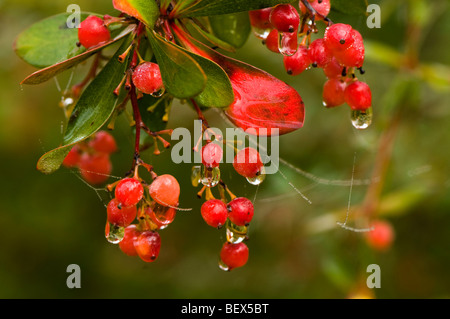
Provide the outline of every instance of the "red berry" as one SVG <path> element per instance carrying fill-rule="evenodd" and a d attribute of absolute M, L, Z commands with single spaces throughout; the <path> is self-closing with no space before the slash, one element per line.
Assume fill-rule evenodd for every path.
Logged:
<path fill-rule="evenodd" d="M 342 73 L 344 68 L 343 66 L 339 64 L 335 57 L 331 57 L 331 58 L 327 64 L 323 67 L 324 74 L 329 78 L 338 78 L 342 77 Z"/>
<path fill-rule="evenodd" d="M 359 110 L 364 111 L 372 106 L 372 96 L 371 91 L 369 85 L 363 82 L 359 81 L 355 81 L 347 86 L 344 92 L 345 102 L 354 110 Z"/>
<path fill-rule="evenodd" d="M 130 225 L 135 219 L 137 215 L 137 210 L 136 206 L 131 206 L 127 207 L 122 205 L 117 199 L 112 199 L 107 206 L 107 218 L 110 223 L 122 227 L 126 227 Z"/>
<path fill-rule="evenodd" d="M 78 38 L 80 43 L 86 48 L 90 48 L 98 45 L 104 42 L 109 41 L 111 37 L 110 33 L 108 29 L 105 25 L 103 20 L 96 16 L 91 15 L 81 22 L 78 29 Z"/>
<path fill-rule="evenodd" d="M 154 201 L 163 206 L 170 206 L 174 207 L 178 205 L 180 193 L 180 187 L 178 182 L 174 176 L 170 175 L 161 175 L 156 178 L 149 187 L 149 191 L 150 195 Z"/>
<path fill-rule="evenodd" d="M 248 262 L 249 252 L 247 245 L 243 243 L 234 244 L 227 242 L 223 246 L 220 253 L 220 257 L 223 263 L 228 266 L 228 270 L 232 270 L 232 269 L 244 266 Z"/>
<path fill-rule="evenodd" d="M 353 30 L 351 26 L 347 24 L 338 23 L 330 26 L 325 30 L 324 40 L 327 47 L 332 53 L 340 51 L 344 51 L 352 45 L 354 40 L 352 36 L 352 30 Z"/>
<path fill-rule="evenodd" d="M 163 87 L 163 83 L 160 71 L 158 64 L 150 62 L 145 62 L 138 65 L 135 69 L 132 76 L 132 80 L 134 84 L 138 90 L 145 94 L 154 94 L 160 91 Z"/>
<path fill-rule="evenodd" d="M 325 106 L 329 108 L 339 106 L 345 103 L 344 92 L 346 87 L 346 83 L 340 80 L 335 78 L 336 79 L 330 79 L 324 84 L 323 93 L 323 101 Z"/>
<path fill-rule="evenodd" d="M 141 233 L 135 242 L 135 248 L 138 255 L 143 261 L 148 262 L 152 262 L 156 260 L 159 254 L 161 245 L 161 241 L 159 233 L 151 231 L 146 231 Z"/>
<path fill-rule="evenodd" d="M 270 7 L 268 8 L 261 9 L 259 10 L 255 10 L 249 11 L 249 16 L 251 25 L 256 28 L 258 29 L 262 29 L 263 30 L 272 28 L 272 26 L 269 19 L 272 8 Z"/>
<path fill-rule="evenodd" d="M 88 146 L 95 150 L 96 152 L 101 153 L 111 154 L 117 151 L 117 145 L 115 140 L 113 136 L 109 133 L 105 131 L 99 131 L 94 135 L 93 139 L 89 140 Z"/>
<path fill-rule="evenodd" d="M 135 242 L 139 236 L 140 236 L 141 232 L 137 230 L 137 226 L 133 224 L 132 224 L 125 228 L 123 240 L 119 243 L 119 246 L 122 252 L 129 256 L 137 256 L 137 253 L 135 247 Z"/>
<path fill-rule="evenodd" d="M 78 145 L 74 145 L 68 154 L 65 158 L 62 164 L 64 166 L 68 168 L 72 168 L 78 166 L 81 159 L 81 151 Z"/>
<path fill-rule="evenodd" d="M 201 214 L 206 223 L 210 226 L 216 228 L 221 228 L 225 223 L 228 217 L 228 210 L 226 204 L 220 200 L 215 199 L 209 200 L 204 203 L 201 208 Z"/>
<path fill-rule="evenodd" d="M 300 45 L 297 51 L 294 55 L 290 56 L 284 56 L 283 59 L 285 70 L 286 70 L 288 74 L 295 76 L 300 74 L 307 69 L 308 69 L 311 63 L 308 53 L 308 49 L 304 46 Z"/>
<path fill-rule="evenodd" d="M 330 0 L 308 0 L 312 7 L 321 15 L 325 17 L 329 14 L 331 6 L 330 4 Z M 303 15 L 307 12 L 307 9 L 303 4 L 301 0 L 299 3 L 299 7 Z M 315 16 L 315 21 L 323 19 L 319 16 Z"/>
<path fill-rule="evenodd" d="M 362 37 L 360 33 L 356 30 L 352 30 L 353 44 L 347 49 L 341 52 L 335 52 L 335 57 L 339 63 L 348 67 L 354 67 L 361 68 L 363 64 L 365 57 L 365 50 Z"/>
<path fill-rule="evenodd" d="M 275 53 L 280 53 L 279 48 L 278 36 L 279 38 L 278 31 L 275 29 L 273 29 L 269 34 L 266 39 L 265 42 L 266 47 L 271 51 Z"/>
<path fill-rule="evenodd" d="M 83 179 L 87 182 L 93 185 L 103 184 L 109 177 L 111 173 L 112 169 L 112 164 L 110 160 L 109 155 L 105 154 L 95 154 L 93 155 L 86 153 L 81 156 L 79 167 L 80 173 Z"/>
<path fill-rule="evenodd" d="M 155 209 L 148 207 L 146 211 L 147 215 L 149 216 L 151 220 L 158 228 L 158 229 L 162 229 L 165 228 L 173 222 L 176 216 L 176 209 L 171 207 L 164 207 L 159 205 L 155 205 Z"/>
<path fill-rule="evenodd" d="M 292 5 L 288 4 L 279 4 L 273 8 L 270 14 L 270 21 L 274 28 L 281 32 L 287 32 L 292 33 L 298 31 L 299 22 L 300 18 L 298 12 Z"/>
<path fill-rule="evenodd" d="M 247 178 L 253 178 L 261 174 L 261 172 L 263 165 L 259 152 L 255 149 L 250 147 L 240 150 L 235 157 L 233 164 L 233 166 L 237 173 Z"/>
<path fill-rule="evenodd" d="M 222 161 L 223 153 L 222 147 L 217 144 L 213 143 L 209 143 L 203 147 L 202 150 L 202 162 L 205 167 L 210 168 L 218 167 L 220 162 Z"/>
<path fill-rule="evenodd" d="M 228 216 L 231 222 L 238 226 L 247 226 L 251 221 L 253 217 L 254 213 L 254 207 L 251 201 L 246 198 L 240 197 L 233 200 L 228 204 L 229 210 L 229 214 Z"/>
<path fill-rule="evenodd" d="M 312 64 L 318 67 L 323 68 L 330 61 L 331 57 L 326 47 L 323 39 L 315 39 L 310 45 L 308 49 L 308 55 L 310 60 Z"/>
<path fill-rule="evenodd" d="M 137 179 L 133 178 L 125 178 L 118 183 L 115 189 L 115 196 L 118 201 L 124 206 L 133 206 L 137 204 L 143 197 L 144 189 L 141 183 Z"/>
<path fill-rule="evenodd" d="M 386 221 L 379 221 L 375 221 L 373 225 L 374 229 L 366 234 L 366 240 L 369 246 L 376 250 L 380 251 L 384 251 L 390 248 L 395 237 L 395 233 L 393 227 Z"/>

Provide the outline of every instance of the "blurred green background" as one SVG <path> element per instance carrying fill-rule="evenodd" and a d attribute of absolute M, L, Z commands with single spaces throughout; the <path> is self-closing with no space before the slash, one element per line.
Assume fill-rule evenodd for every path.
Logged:
<path fill-rule="evenodd" d="M 351 126 L 349 107 L 326 109 L 322 106 L 321 93 L 325 78 L 321 71 L 312 69 L 297 77 L 291 77 L 284 73 L 281 56 L 268 52 L 253 35 L 235 56 L 266 70 L 295 87 L 303 97 L 306 107 L 306 123 L 300 131 L 281 137 L 281 157 L 296 167 L 326 180 L 350 180 L 356 153 L 355 180 L 371 178 L 373 171 L 386 173 L 379 176 L 381 188 L 354 185 L 349 226 L 366 227 L 376 218 L 388 219 L 395 227 L 396 239 L 391 249 L 384 253 L 373 251 L 366 245 L 363 234 L 343 230 L 335 223 L 344 221 L 350 188 L 317 183 L 297 171 L 282 164 L 280 174 L 269 176 L 259 188 L 246 183 L 227 166 L 223 168 L 223 178 L 237 195 L 255 198 L 255 217 L 250 229 L 250 260 L 244 268 L 226 274 L 217 267 L 218 254 L 225 239 L 224 232 L 207 227 L 198 211 L 203 202 L 195 197 L 197 190 L 190 185 L 191 164 L 173 165 L 168 150 L 156 159 L 149 153 L 144 156 L 146 160 L 153 163 L 157 172 L 174 174 L 182 185 L 181 207 L 193 207 L 193 212 L 180 212 L 172 225 L 161 232 L 162 248 L 157 262 L 150 264 L 126 256 L 104 239 L 105 210 L 102 190 L 97 194 L 67 168 L 47 177 L 35 169 L 38 157 L 61 143 L 64 116 L 58 105 L 61 95 L 54 80 L 39 86 L 20 87 L 20 81 L 35 70 L 17 57 L 11 48 L 15 37 L 34 22 L 64 11 L 71 1 L 0 1 L 0 20 L 4 26 L 0 34 L 0 137 L 1 170 L 0 201 L 0 298 L 347 298 L 354 292 L 380 298 L 450 298 L 450 107 L 450 52 L 448 47 L 450 30 L 450 6 L 447 0 L 369 1 L 381 4 L 382 24 L 381 29 L 367 29 L 364 16 L 354 17 L 333 12 L 332 21 L 350 23 L 364 35 L 367 48 L 366 74 L 359 78 L 369 83 L 373 91 L 374 124 L 366 131 L 357 131 Z M 130 168 L 133 150 L 132 135 L 123 118 L 114 133 L 122 151 L 112 157 L 115 176 L 121 176 Z M 196 115 L 184 105 L 174 104 L 169 127 L 191 127 Z M 375 263 L 381 266 L 381 288 L 368 291 L 362 289 L 367 278 L 366 267 Z M 93 1 L 77 0 L 83 11 L 114 14 L 110 1 Z M 68 289 L 66 284 L 68 264 L 78 264 L 81 268 L 81 289 Z M 376 208 L 367 220 L 358 208 L 370 192 Z M 220 116 L 213 111 L 206 113 L 212 126 L 226 127 Z M 64 89 L 71 71 L 57 78 Z M 84 77 L 86 66 L 80 66 L 74 80 Z M 311 199 L 311 205 L 299 195 L 289 182 Z"/>

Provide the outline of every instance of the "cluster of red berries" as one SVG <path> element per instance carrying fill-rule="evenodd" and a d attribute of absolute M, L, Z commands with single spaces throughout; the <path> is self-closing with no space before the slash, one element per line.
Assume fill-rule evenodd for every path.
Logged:
<path fill-rule="evenodd" d="M 99 131 L 88 140 L 77 144 L 73 147 L 63 161 L 63 165 L 68 168 L 78 168 L 81 176 L 85 181 L 92 185 L 98 185 L 104 183 L 110 176 L 112 169 L 112 164 L 110 159 L 110 155 L 118 150 L 114 137 L 106 131 Z"/>
<path fill-rule="evenodd" d="M 362 68 L 365 56 L 365 50 L 361 34 L 349 25 L 340 23 L 334 24 L 326 18 L 330 10 L 330 0 L 308 0 L 311 7 L 315 10 L 314 16 L 301 0 L 299 3 L 300 15 L 296 8 L 290 4 L 281 4 L 274 7 L 249 12 L 250 20 L 256 34 L 263 39 L 263 42 L 270 51 L 283 54 L 284 67 L 289 75 L 298 75 L 312 66 L 322 68 L 328 79 L 323 88 L 323 100 L 326 107 L 335 107 L 347 103 L 353 111 L 367 111 L 372 105 L 372 96 L 370 88 L 367 84 L 358 80 L 355 74 L 355 69 L 363 73 Z M 311 42 L 311 35 L 318 32 L 314 21 L 326 19 L 327 27 L 323 38 L 318 38 Z"/>
<path fill-rule="evenodd" d="M 220 171 L 219 167 L 223 156 L 223 150 L 221 146 L 213 142 L 209 142 L 201 149 L 202 161 L 202 169 L 197 167 L 193 179 L 194 187 L 201 182 L 204 186 L 199 196 L 206 190 L 206 199 L 201 208 L 201 214 L 206 224 L 212 227 L 220 229 L 225 226 L 226 230 L 227 240 L 222 247 L 220 254 L 220 267 L 224 270 L 229 271 L 235 268 L 242 267 L 248 262 L 249 252 L 247 245 L 243 241 L 247 239 L 248 228 L 254 216 L 254 205 L 250 200 L 244 197 L 237 197 L 231 193 L 224 183 L 220 181 Z M 264 172 L 264 167 L 259 154 L 254 148 L 246 148 L 239 151 L 234 159 L 233 166 L 237 173 L 245 177 L 250 181 L 257 179 L 261 182 Z M 220 187 L 221 199 L 217 199 L 213 197 L 211 189 L 216 186 Z M 225 195 L 225 191 L 227 191 L 231 199 L 228 201 Z"/>
<path fill-rule="evenodd" d="M 107 206 L 107 221 L 105 233 L 106 238 L 112 243 L 118 244 L 122 252 L 129 256 L 139 256 L 144 262 L 152 262 L 156 260 L 159 254 L 161 245 L 161 239 L 158 231 L 166 228 L 174 221 L 179 200 L 180 192 L 180 187 L 176 179 L 171 175 L 162 175 L 156 177 L 150 185 L 148 185 L 137 177 L 125 178 L 115 184 L 114 197 Z M 137 224 L 132 223 L 137 219 Z M 109 187 L 114 187 L 114 184 Z"/>

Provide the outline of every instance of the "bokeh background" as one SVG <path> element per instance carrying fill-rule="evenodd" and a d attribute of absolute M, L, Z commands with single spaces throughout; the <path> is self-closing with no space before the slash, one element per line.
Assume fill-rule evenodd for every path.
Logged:
<path fill-rule="evenodd" d="M 223 177 L 235 193 L 255 200 L 255 217 L 250 229 L 250 258 L 246 267 L 227 273 L 217 267 L 218 254 L 225 239 L 224 232 L 207 227 L 198 212 L 202 201 L 196 198 L 197 190 L 190 185 L 191 164 L 173 165 L 168 150 L 155 159 L 150 151 L 144 158 L 153 163 L 159 173 L 175 174 L 182 185 L 181 206 L 194 208 L 191 212 L 180 212 L 172 225 L 161 232 L 162 248 L 157 262 L 150 264 L 126 256 L 104 239 L 105 212 L 103 191 L 97 192 L 81 181 L 74 172 L 64 169 L 47 176 L 35 170 L 37 159 L 45 152 L 59 145 L 62 139 L 63 112 L 58 106 L 61 95 L 54 80 L 41 85 L 20 87 L 20 81 L 35 70 L 17 57 L 11 48 L 15 37 L 31 24 L 53 14 L 64 12 L 71 1 L 0 0 L 0 48 L 0 294 L 2 298 L 346 298 L 357 292 L 360 296 L 383 298 L 450 298 L 450 105 L 449 2 L 445 0 L 369 1 L 381 5 L 382 25 L 381 29 L 367 29 L 364 17 L 332 12 L 333 21 L 350 23 L 364 35 L 367 48 L 366 74 L 359 78 L 370 84 L 373 92 L 374 124 L 366 131 L 357 131 L 351 126 L 349 107 L 326 109 L 322 106 L 321 93 L 325 78 L 321 71 L 312 69 L 297 77 L 291 77 L 284 73 L 281 57 L 266 50 L 253 35 L 235 56 L 266 70 L 294 86 L 305 100 L 307 116 L 304 128 L 281 138 L 281 157 L 299 169 L 281 165 L 282 174 L 270 175 L 259 188 L 248 184 L 227 166 L 222 169 Z M 354 185 L 352 193 L 349 226 L 368 227 L 376 219 L 388 220 L 395 229 L 396 237 L 391 249 L 385 252 L 374 251 L 366 244 L 363 234 L 343 230 L 336 223 L 344 220 L 351 187 L 326 185 L 330 181 L 351 179 L 356 154 L 354 176 L 356 180 L 370 179 L 375 173 L 381 187 Z M 112 157 L 115 176 L 121 176 L 130 168 L 132 157 L 132 135 L 125 119 L 121 119 L 114 133 L 122 151 Z M 191 127 L 196 115 L 184 105 L 174 104 L 169 127 Z M 381 266 L 381 289 L 364 290 L 367 265 L 376 263 Z M 110 1 L 93 1 L 77 0 L 83 11 L 114 14 Z M 66 285 L 68 264 L 78 264 L 81 268 L 81 289 L 69 290 Z M 212 110 L 206 114 L 213 126 L 224 128 L 228 125 Z M 66 86 L 70 72 L 58 77 L 61 88 Z M 368 212 L 359 208 L 364 202 L 373 204 L 377 208 Z M 77 68 L 75 80 L 83 78 L 86 67 Z M 290 183 L 310 199 L 311 205 L 295 191 Z M 306 172 L 323 179 L 321 184 L 301 172 Z"/>

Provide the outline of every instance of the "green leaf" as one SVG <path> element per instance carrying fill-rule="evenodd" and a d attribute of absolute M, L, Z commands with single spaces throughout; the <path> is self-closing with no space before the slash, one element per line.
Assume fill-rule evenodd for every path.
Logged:
<path fill-rule="evenodd" d="M 162 78 L 166 91 L 175 97 L 181 99 L 191 98 L 196 96 L 202 92 L 205 88 L 206 82 L 206 76 L 198 62 L 185 51 L 178 46 L 170 42 L 166 41 L 159 35 L 152 31 L 149 32 L 149 38 L 155 56 L 160 68 Z"/>
<path fill-rule="evenodd" d="M 133 31 L 135 29 L 135 25 L 130 25 L 121 33 L 112 40 L 94 48 L 88 50 L 76 56 L 64 61 L 37 71 L 30 75 L 21 82 L 21 84 L 26 84 L 33 85 L 40 84 L 69 69 L 73 67 L 82 62 L 101 50 L 117 42 Z"/>
<path fill-rule="evenodd" d="M 177 16 L 184 17 L 192 17 L 205 16 L 220 15 L 241 12 L 260 9 L 275 6 L 281 3 L 293 3 L 298 1 L 286 0 L 216 0 L 201 0 L 194 5 L 186 9 L 182 13 L 181 11 L 177 13 Z"/>
<path fill-rule="evenodd" d="M 237 13 L 222 15 L 212 16 L 209 18 L 211 27 L 215 35 L 220 39 L 231 45 L 236 48 L 240 48 L 244 45 L 248 38 L 251 32 L 251 27 L 248 12 L 241 12 Z"/>
<path fill-rule="evenodd" d="M 153 29 L 154 25 L 160 14 L 159 8 L 155 0 L 113 0 L 113 5 L 115 9 L 127 14 L 145 23 L 147 27 Z"/>
<path fill-rule="evenodd" d="M 62 13 L 38 22 L 34 24 L 19 35 L 14 44 L 14 49 L 19 57 L 28 63 L 36 67 L 41 68 L 55 64 L 67 59 L 81 52 L 82 48 L 77 47 L 78 37 L 78 28 L 68 28 L 67 21 L 71 13 Z M 81 20 L 84 20 L 90 13 L 81 13 Z"/>
<path fill-rule="evenodd" d="M 128 66 L 128 59 L 123 63 L 118 62 L 118 58 L 131 43 L 132 38 L 131 34 L 108 63 L 84 91 L 77 104 L 68 123 L 63 140 L 62 146 L 43 155 L 39 160 L 37 166 L 38 170 L 44 173 L 49 174 L 57 170 L 61 165 L 65 157 L 74 145 L 86 139 L 100 129 L 108 120 L 112 114 L 119 99 L 113 93 L 114 89 L 118 86 Z"/>
<path fill-rule="evenodd" d="M 220 39 L 215 35 L 211 32 L 206 31 L 202 29 L 203 28 L 199 26 L 195 23 L 194 23 L 190 25 L 193 26 L 197 32 L 213 45 L 230 52 L 234 52 L 236 51 L 235 47 L 228 43 Z"/>
<path fill-rule="evenodd" d="M 167 121 L 163 119 L 166 114 L 166 110 L 171 104 L 174 99 L 166 95 L 160 98 L 152 97 L 154 96 L 144 94 L 144 96 L 138 100 L 139 108 L 142 120 L 147 127 L 153 132 L 157 132 L 165 129 L 167 125 Z"/>
<path fill-rule="evenodd" d="M 367 15 L 367 9 L 368 5 L 369 5 L 367 0 L 334 0 L 332 1 L 331 2 L 331 9 L 347 15 Z"/>

